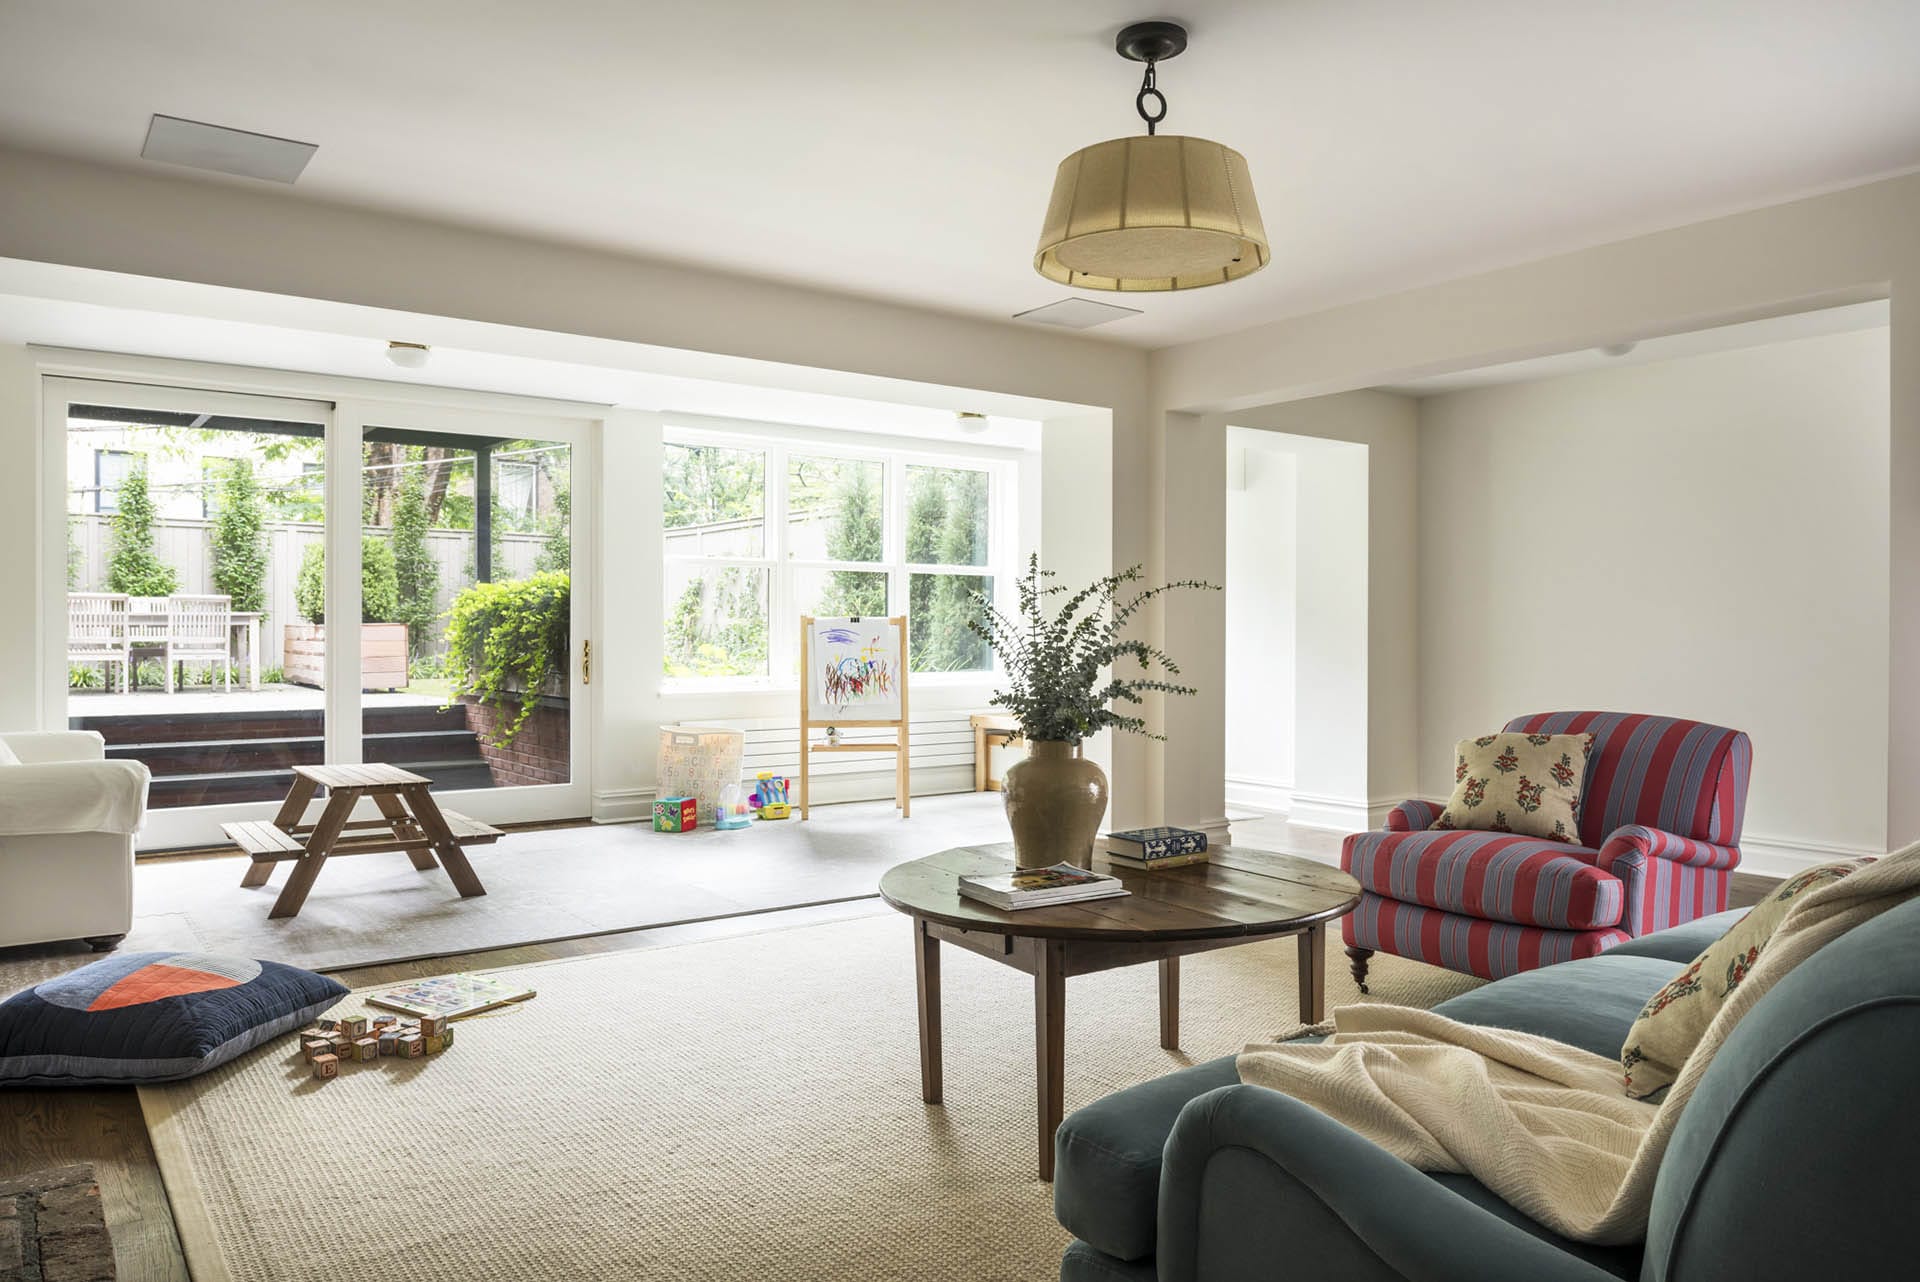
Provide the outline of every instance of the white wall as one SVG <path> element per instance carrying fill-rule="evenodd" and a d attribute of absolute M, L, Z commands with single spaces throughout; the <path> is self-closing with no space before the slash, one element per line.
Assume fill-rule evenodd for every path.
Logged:
<path fill-rule="evenodd" d="M 1292 452 L 1261 446 L 1264 434 L 1236 428 L 1228 431 L 1225 600 L 1226 620 L 1226 797 L 1229 804 L 1282 812 L 1289 810 L 1295 779 L 1295 621 L 1298 467 Z"/>
<path fill-rule="evenodd" d="M 1351 830 L 1378 825 L 1386 810 L 1412 793 L 1418 781 L 1412 723 L 1416 714 L 1418 652 L 1416 490 L 1420 459 L 1416 402 L 1410 397 L 1365 390 L 1204 418 L 1206 423 L 1258 429 L 1295 454 L 1299 468 L 1298 486 L 1301 539 L 1298 565 L 1296 761 L 1293 822 Z"/>
<path fill-rule="evenodd" d="M 1419 776 L 1424 795 L 1447 796 L 1452 744 L 1526 712 L 1589 707 L 1687 716 L 1739 728 L 1754 738 L 1755 759 L 1746 826 L 1752 866 L 1832 853 L 1885 850 L 1889 779 L 1885 726 L 1889 679 L 1888 332 L 1876 329 L 1439 396 L 1421 401 Z"/>

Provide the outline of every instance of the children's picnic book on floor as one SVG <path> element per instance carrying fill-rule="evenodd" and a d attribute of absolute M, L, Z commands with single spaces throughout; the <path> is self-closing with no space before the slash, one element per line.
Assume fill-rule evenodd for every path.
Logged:
<path fill-rule="evenodd" d="M 527 1000 L 535 996 L 535 990 L 487 975 L 457 973 L 424 979 L 370 996 L 366 999 L 369 1004 L 416 1017 L 425 1016 L 456 1018 Z"/>

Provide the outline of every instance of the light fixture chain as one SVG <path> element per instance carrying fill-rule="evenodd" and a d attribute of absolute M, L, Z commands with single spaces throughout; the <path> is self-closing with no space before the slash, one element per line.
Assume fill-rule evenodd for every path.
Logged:
<path fill-rule="evenodd" d="M 1154 137 L 1158 123 L 1165 119 L 1168 109 L 1167 99 L 1156 86 L 1156 62 L 1147 59 L 1141 88 L 1136 98 L 1136 110 L 1147 126 L 1147 134 Z M 1147 104 L 1150 95 L 1158 105 L 1158 112 L 1150 114 Z"/>

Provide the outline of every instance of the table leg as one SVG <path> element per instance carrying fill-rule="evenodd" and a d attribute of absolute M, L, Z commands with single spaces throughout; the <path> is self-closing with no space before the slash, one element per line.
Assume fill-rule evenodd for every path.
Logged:
<path fill-rule="evenodd" d="M 307 807 L 316 794 L 318 785 L 304 775 L 296 775 L 288 794 L 273 821 L 275 826 L 289 832 L 303 820 Z"/>
<path fill-rule="evenodd" d="M 1054 1175 L 1054 1140 L 1063 1117 L 1065 968 L 1063 943 L 1051 940 L 1036 940 L 1034 976 L 1039 1179 L 1050 1183 Z"/>
<path fill-rule="evenodd" d="M 354 807 L 356 795 L 352 790 L 336 789 L 331 793 L 326 807 L 306 841 L 306 852 L 293 865 L 292 872 L 269 914 L 269 918 L 283 918 L 297 915 Z"/>
<path fill-rule="evenodd" d="M 1316 1024 L 1325 1020 L 1325 948 L 1324 925 L 1316 922 L 1298 934 L 1299 1012 L 1303 1023 Z"/>
<path fill-rule="evenodd" d="M 240 884 L 244 888 L 255 888 L 266 884 L 270 878 L 275 863 L 267 861 L 253 861 L 249 866 Z"/>
<path fill-rule="evenodd" d="M 425 785 L 411 785 L 403 790 L 402 794 L 421 828 L 433 843 L 443 866 L 462 897 L 485 895 L 486 891 Z"/>
<path fill-rule="evenodd" d="M 940 941 L 928 931 L 926 919 L 914 917 L 916 975 L 919 1045 L 923 1102 L 937 1106 L 943 1102 L 940 978 Z"/>
<path fill-rule="evenodd" d="M 983 727 L 974 727 L 974 792 L 987 791 L 988 766 L 989 765 L 987 736 Z"/>
<path fill-rule="evenodd" d="M 410 835 L 421 831 L 398 798 L 389 793 L 373 793 L 373 799 L 397 838 L 405 841 Z M 431 871 L 439 866 L 431 850 L 416 847 L 404 851 L 417 871 Z"/>
<path fill-rule="evenodd" d="M 1179 1045 L 1180 962 L 1178 956 L 1159 960 L 1160 1045 L 1165 1049 L 1177 1050 Z"/>
<path fill-rule="evenodd" d="M 260 688 L 260 620 L 254 619 L 246 622 L 248 661 L 248 690 L 257 692 Z"/>

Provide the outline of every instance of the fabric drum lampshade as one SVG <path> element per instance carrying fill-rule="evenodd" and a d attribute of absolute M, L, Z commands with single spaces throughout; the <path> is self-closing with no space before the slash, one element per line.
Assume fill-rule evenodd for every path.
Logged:
<path fill-rule="evenodd" d="M 1243 155 L 1210 140 L 1173 135 L 1117 138 L 1075 151 L 1060 164 L 1034 265 L 1048 279 L 1079 288 L 1121 291 L 1168 291 L 1220 284 L 1255 272 L 1269 262 L 1270 250 Z"/>

